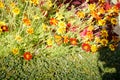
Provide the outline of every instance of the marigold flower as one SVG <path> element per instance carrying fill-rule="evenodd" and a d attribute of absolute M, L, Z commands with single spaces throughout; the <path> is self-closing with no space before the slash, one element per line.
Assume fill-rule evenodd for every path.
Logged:
<path fill-rule="evenodd" d="M 48 46 L 52 46 L 53 44 L 53 40 L 49 38 L 48 40 L 47 38 L 47 44 Z"/>
<path fill-rule="evenodd" d="M 101 26 L 105 26 L 106 22 L 107 21 L 100 19 L 102 20 L 98 20 L 98 25 Z"/>
<path fill-rule="evenodd" d="M 66 32 L 66 28 L 60 27 L 57 29 L 57 33 L 60 34 L 64 34 Z"/>
<path fill-rule="evenodd" d="M 69 40 L 68 36 L 64 36 L 63 39 L 64 37 L 64 43 L 68 43 L 69 41 Z"/>
<path fill-rule="evenodd" d="M 75 38 L 70 38 L 70 41 L 71 45 L 77 45 L 77 39 Z"/>
<path fill-rule="evenodd" d="M 0 8 L 4 8 L 4 6 L 3 2 L 0 1 Z"/>
<path fill-rule="evenodd" d="M 112 44 L 110 44 L 109 47 L 111 51 L 114 51 L 115 50 L 115 46 Z"/>
<path fill-rule="evenodd" d="M 32 28 L 28 28 L 27 31 L 28 34 L 33 34 L 34 33 L 34 29 Z"/>
<path fill-rule="evenodd" d="M 112 41 L 115 42 L 119 42 L 120 40 L 118 36 L 112 36 Z"/>
<path fill-rule="evenodd" d="M 49 11 L 50 8 L 50 6 L 51 8 L 53 4 L 52 4 L 51 0 L 47 0 L 46 4 L 47 6 L 46 7 Z"/>
<path fill-rule="evenodd" d="M 18 54 L 19 51 L 18 48 L 13 48 L 12 51 L 13 54 Z"/>
<path fill-rule="evenodd" d="M 101 45 L 106 46 L 107 46 L 108 42 L 108 40 L 107 39 L 103 39 L 100 41 Z"/>
<path fill-rule="evenodd" d="M 89 26 L 87 29 L 89 31 L 91 31 L 95 28 L 93 26 Z"/>
<path fill-rule="evenodd" d="M 90 4 L 89 7 L 89 8 L 91 11 L 95 10 L 96 7 L 95 2 L 94 4 Z"/>
<path fill-rule="evenodd" d="M 29 1 L 35 5 L 38 5 L 39 4 L 39 0 L 31 0 Z"/>
<path fill-rule="evenodd" d="M 28 26 L 32 25 L 31 24 L 31 23 L 30 19 L 29 19 L 25 17 L 23 20 L 23 23 Z"/>
<path fill-rule="evenodd" d="M 18 35 L 16 36 L 15 37 L 15 41 L 16 39 L 19 43 L 20 42 L 22 41 L 22 37 Z"/>
<path fill-rule="evenodd" d="M 111 9 L 111 7 L 110 3 L 106 2 L 105 1 L 104 6 L 105 10 L 107 10 Z"/>
<path fill-rule="evenodd" d="M 16 4 L 13 2 L 11 4 L 10 2 L 10 7 L 14 8 Z"/>
<path fill-rule="evenodd" d="M 4 21 L 0 21 L 0 26 L 5 25 L 5 22 Z"/>
<path fill-rule="evenodd" d="M 51 25 L 57 25 L 58 21 L 54 18 L 51 18 L 49 22 L 50 22 Z"/>
<path fill-rule="evenodd" d="M 83 43 L 82 45 L 82 49 L 87 52 L 90 52 L 91 48 L 91 46 L 87 43 Z"/>
<path fill-rule="evenodd" d="M 95 39 L 95 43 L 99 43 L 100 42 L 100 38 L 96 36 Z"/>
<path fill-rule="evenodd" d="M 58 24 L 59 28 L 60 27 L 66 28 L 66 23 L 62 21 L 61 20 Z"/>
<path fill-rule="evenodd" d="M 107 38 L 108 37 L 108 33 L 106 29 L 102 29 L 104 30 L 101 30 L 101 36 Z"/>
<path fill-rule="evenodd" d="M 2 26 L 1 27 L 1 28 L 3 32 L 7 32 L 8 30 L 8 26 L 4 25 Z"/>
<path fill-rule="evenodd" d="M 97 51 L 98 49 L 96 45 L 91 45 L 91 52 L 93 52 L 93 53 Z"/>
<path fill-rule="evenodd" d="M 92 17 L 98 20 L 102 19 L 101 18 L 96 11 L 92 11 L 91 13 Z"/>
<path fill-rule="evenodd" d="M 91 31 L 87 31 L 85 38 L 88 38 L 88 40 L 92 40 L 93 38 L 93 32 Z"/>
<path fill-rule="evenodd" d="M 47 31 L 48 30 L 48 26 L 46 24 L 42 23 L 42 25 L 43 31 Z"/>
<path fill-rule="evenodd" d="M 106 11 L 102 8 L 104 7 L 100 8 L 98 14 L 104 14 L 105 12 Z"/>
<path fill-rule="evenodd" d="M 112 24 L 115 25 L 117 24 L 117 19 L 116 18 L 112 18 L 111 21 Z"/>
<path fill-rule="evenodd" d="M 63 40 L 62 36 L 56 35 L 53 37 L 55 38 L 55 42 L 59 45 L 63 42 Z"/>
<path fill-rule="evenodd" d="M 25 60 L 31 60 L 32 58 L 32 54 L 29 52 L 25 52 L 24 55 L 23 55 Z"/>
<path fill-rule="evenodd" d="M 35 15 L 32 17 L 36 20 L 40 18 L 38 15 Z"/>
<path fill-rule="evenodd" d="M 80 11 L 79 11 L 76 13 L 79 18 L 84 18 L 85 17 L 85 13 Z"/>
<path fill-rule="evenodd" d="M 56 13 L 56 16 L 57 20 L 60 20 L 64 18 L 62 14 Z"/>
<path fill-rule="evenodd" d="M 116 5 L 120 10 L 120 3 L 119 1 Z"/>
<path fill-rule="evenodd" d="M 11 11 L 15 14 L 18 15 L 20 13 L 20 9 L 17 7 L 16 7 Z"/>

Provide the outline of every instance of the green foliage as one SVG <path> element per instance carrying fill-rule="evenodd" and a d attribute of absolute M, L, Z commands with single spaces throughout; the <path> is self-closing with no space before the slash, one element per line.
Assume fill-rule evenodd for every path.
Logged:
<path fill-rule="evenodd" d="M 8 57 L 0 58 L 0 80 L 19 80 L 52 80 L 99 80 L 101 79 L 99 73 L 97 65 L 97 57 L 96 59 L 97 54 L 92 55 L 90 54 L 86 54 L 89 55 L 85 57 L 86 53 L 82 53 L 82 55 L 81 55 L 78 53 L 74 54 L 70 54 L 59 56 L 46 56 L 41 54 L 41 55 L 34 56 L 32 60 L 28 61 L 24 60 L 23 57 L 10 55 Z"/>

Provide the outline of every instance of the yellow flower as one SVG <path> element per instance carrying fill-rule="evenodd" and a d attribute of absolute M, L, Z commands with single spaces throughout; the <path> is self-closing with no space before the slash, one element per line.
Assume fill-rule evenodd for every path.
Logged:
<path fill-rule="evenodd" d="M 91 48 L 91 50 L 93 53 L 97 51 L 98 49 L 96 45 L 92 45 Z"/>
<path fill-rule="evenodd" d="M 91 11 L 95 10 L 96 6 L 95 4 L 91 4 L 90 3 L 89 8 Z"/>
<path fill-rule="evenodd" d="M 51 46 L 52 44 L 53 46 L 53 41 L 50 37 L 48 40 L 47 38 L 47 45 Z"/>
<path fill-rule="evenodd" d="M 111 12 L 119 13 L 119 10 L 117 6 L 113 6 L 111 10 L 110 8 Z"/>
<path fill-rule="evenodd" d="M 95 42 L 98 43 L 100 42 L 100 38 L 99 37 L 95 37 Z"/>
<path fill-rule="evenodd" d="M 110 44 L 109 47 L 111 51 L 114 51 L 115 50 L 115 46 L 112 44 Z"/>
<path fill-rule="evenodd" d="M 63 28 L 61 27 L 57 29 L 57 33 L 60 34 L 64 34 L 66 32 L 66 28 Z"/>
<path fill-rule="evenodd" d="M 104 30 L 101 30 L 101 36 L 107 38 L 108 37 L 108 33 L 106 29 L 102 29 Z"/>
<path fill-rule="evenodd" d="M 111 21 L 112 24 L 115 25 L 117 24 L 117 19 L 116 18 L 112 18 Z"/>
<path fill-rule="evenodd" d="M 34 15 L 34 19 L 39 19 L 40 17 L 38 15 Z"/>
<path fill-rule="evenodd" d="M 106 11 L 102 8 L 100 8 L 98 12 L 99 16 L 100 14 L 104 14 L 105 12 Z"/>
<path fill-rule="evenodd" d="M 104 3 L 106 1 L 104 0 L 99 0 L 99 2 Z"/>
<path fill-rule="evenodd" d="M 91 31 L 95 28 L 93 26 L 89 26 L 87 29 L 89 31 Z"/>
<path fill-rule="evenodd" d="M 58 24 L 59 27 L 65 28 L 66 27 L 66 23 L 64 21 L 60 21 Z"/>
<path fill-rule="evenodd" d="M 39 0 L 31 0 L 29 1 L 35 5 L 38 5 L 39 4 Z"/>
<path fill-rule="evenodd" d="M 20 9 L 17 7 L 16 7 L 11 11 L 15 14 L 18 15 L 20 13 Z"/>
<path fill-rule="evenodd" d="M 16 39 L 19 43 L 20 42 L 22 41 L 22 37 L 18 35 L 16 36 L 15 37 L 15 41 Z"/>
<path fill-rule="evenodd" d="M 51 0 L 47 0 L 46 4 L 46 8 L 49 9 L 51 8 L 53 4 L 52 4 Z"/>
<path fill-rule="evenodd" d="M 0 8 L 4 8 L 4 4 L 0 1 Z"/>
<path fill-rule="evenodd" d="M 34 29 L 32 28 L 28 28 L 27 31 L 28 34 L 33 34 L 34 33 Z"/>
<path fill-rule="evenodd" d="M 58 13 L 56 13 L 56 16 L 57 20 L 60 20 L 64 18 L 62 14 Z"/>
<path fill-rule="evenodd" d="M 84 18 L 85 17 L 85 13 L 81 11 L 79 11 L 78 10 L 77 15 L 79 18 Z"/>
<path fill-rule="evenodd" d="M 46 24 L 42 23 L 42 27 L 44 31 L 47 31 L 48 30 L 48 26 Z"/>
<path fill-rule="evenodd" d="M 12 51 L 13 54 L 18 54 L 19 51 L 18 48 L 13 48 Z"/>
<path fill-rule="evenodd" d="M 103 39 L 99 42 L 101 42 L 101 45 L 106 46 L 107 46 L 108 42 L 108 40 L 107 39 Z"/>
<path fill-rule="evenodd" d="M 10 5 L 10 7 L 14 8 L 16 4 L 13 2 L 11 2 Z"/>
<path fill-rule="evenodd" d="M 0 22 L 0 26 L 5 25 L 5 22 L 1 21 Z"/>
<path fill-rule="evenodd" d="M 105 26 L 106 22 L 105 20 L 98 20 L 98 25 L 101 26 Z"/>

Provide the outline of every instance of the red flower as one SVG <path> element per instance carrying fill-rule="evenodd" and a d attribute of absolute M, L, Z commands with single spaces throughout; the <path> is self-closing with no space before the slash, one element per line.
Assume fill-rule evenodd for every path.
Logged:
<path fill-rule="evenodd" d="M 91 46 L 89 44 L 85 43 L 82 44 L 82 49 L 87 52 L 90 52 L 91 48 Z"/>
<path fill-rule="evenodd" d="M 66 32 L 68 32 L 71 26 L 71 23 L 67 23 Z"/>
<path fill-rule="evenodd" d="M 1 26 L 2 31 L 4 32 L 8 31 L 8 26 L 4 25 L 5 26 Z"/>
<path fill-rule="evenodd" d="M 77 27 L 71 27 L 70 30 L 72 32 L 76 32 L 77 31 Z"/>
<path fill-rule="evenodd" d="M 70 41 L 71 45 L 77 45 L 77 39 L 75 38 L 70 38 Z"/>
<path fill-rule="evenodd" d="M 29 52 L 25 52 L 24 54 L 24 58 L 25 60 L 29 60 L 32 59 L 32 54 Z"/>
<path fill-rule="evenodd" d="M 109 10 L 111 7 L 110 3 L 108 2 L 107 1 L 104 5 L 105 10 Z"/>
<path fill-rule="evenodd" d="M 120 10 L 120 3 L 119 1 L 116 5 Z"/>

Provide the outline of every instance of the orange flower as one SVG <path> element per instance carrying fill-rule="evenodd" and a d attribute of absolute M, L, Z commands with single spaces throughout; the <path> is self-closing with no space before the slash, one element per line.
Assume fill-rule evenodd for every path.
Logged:
<path fill-rule="evenodd" d="M 93 32 L 91 31 L 87 31 L 85 38 L 88 38 L 88 40 L 92 40 L 93 38 Z"/>
<path fill-rule="evenodd" d="M 8 31 L 8 26 L 4 25 L 2 26 L 1 27 L 2 31 L 4 32 Z"/>
<path fill-rule="evenodd" d="M 25 31 L 29 34 L 33 34 L 34 33 L 34 29 L 33 28 L 29 28 Z"/>
<path fill-rule="evenodd" d="M 82 44 L 82 49 L 87 52 L 90 52 L 91 48 L 91 46 L 89 44 L 85 43 Z"/>
<path fill-rule="evenodd" d="M 32 54 L 29 52 L 25 52 L 24 55 L 23 55 L 25 60 L 29 60 L 32 59 Z"/>
<path fill-rule="evenodd" d="M 51 18 L 50 20 L 50 24 L 53 25 L 57 25 L 58 21 L 54 18 Z"/>
<path fill-rule="evenodd" d="M 68 43 L 69 41 L 68 36 L 64 36 L 63 39 L 64 37 L 64 43 Z"/>
<path fill-rule="evenodd" d="M 32 25 L 31 24 L 31 23 L 30 19 L 29 19 L 25 17 L 23 20 L 23 23 L 28 26 Z"/>
<path fill-rule="evenodd" d="M 101 18 L 97 13 L 98 12 L 92 11 L 91 13 L 92 17 L 93 17 L 98 20 L 102 19 Z"/>
<path fill-rule="evenodd" d="M 77 45 L 77 39 L 75 38 L 70 38 L 70 41 L 71 45 Z"/>
<path fill-rule="evenodd" d="M 63 42 L 63 40 L 62 36 L 56 35 L 53 37 L 55 38 L 55 42 L 59 45 Z"/>

